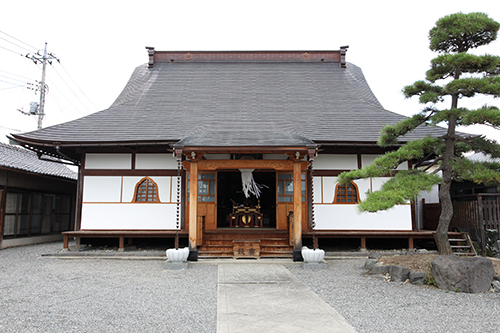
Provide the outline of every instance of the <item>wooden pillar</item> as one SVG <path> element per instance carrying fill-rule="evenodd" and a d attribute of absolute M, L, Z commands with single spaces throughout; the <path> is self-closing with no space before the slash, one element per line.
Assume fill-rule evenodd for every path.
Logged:
<path fill-rule="evenodd" d="M 83 164 L 78 167 L 78 175 L 76 191 L 75 205 L 74 226 L 73 231 L 77 231 L 81 229 L 82 208 L 83 202 L 83 177 L 84 179 L 83 170 L 83 165 L 84 161 L 81 163 Z M 82 158 L 83 160 L 85 155 L 84 154 Z"/>
<path fill-rule="evenodd" d="M 366 251 L 366 238 L 365 236 L 361 236 L 361 246 L 360 244 L 361 251 Z"/>
<path fill-rule="evenodd" d="M 302 242 L 302 204 L 301 181 L 301 165 L 300 160 L 296 159 L 294 164 L 293 171 L 293 185 L 294 195 L 293 199 L 294 205 L 294 217 L 293 234 L 294 242 L 293 257 L 294 261 L 304 261 L 301 254 Z"/>
<path fill-rule="evenodd" d="M 193 261 L 197 261 L 197 224 L 198 216 L 197 212 L 198 192 L 197 194 L 198 186 L 198 161 L 192 161 L 190 165 L 190 185 L 189 208 L 189 250 L 190 248 L 189 260 Z"/>
<path fill-rule="evenodd" d="M 482 197 L 480 194 L 477 198 L 478 202 L 478 208 L 479 218 L 481 238 L 481 245 L 480 243 L 481 248 L 482 256 L 486 258 L 486 247 L 485 226 L 484 211 L 484 207 Z"/>

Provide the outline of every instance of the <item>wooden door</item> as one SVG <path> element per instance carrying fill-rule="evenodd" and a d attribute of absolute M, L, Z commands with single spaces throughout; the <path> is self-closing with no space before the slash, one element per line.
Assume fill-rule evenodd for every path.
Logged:
<path fill-rule="evenodd" d="M 289 212 L 294 211 L 293 202 L 293 176 L 292 172 L 281 172 L 277 174 L 277 229 L 281 229 L 284 230 L 288 228 L 288 218 Z M 302 173 L 301 191 L 302 193 L 302 230 L 308 230 L 308 221 L 306 191 L 306 174 Z"/>
<path fill-rule="evenodd" d="M 203 226 L 197 226 L 199 231 L 212 229 L 216 229 L 216 172 L 205 172 L 198 174 L 198 194 L 197 211 L 198 217 L 204 217 L 196 220 L 205 222 Z M 186 213 L 186 221 L 189 221 L 189 205 L 191 204 L 188 200 L 190 195 L 189 190 L 190 186 L 189 174 L 187 174 L 188 178 L 187 184 L 186 199 L 187 203 L 185 211 Z M 199 235 L 198 240 L 202 240 L 202 235 Z M 197 243 L 198 246 L 202 245 L 200 241 L 200 244 Z M 187 224 L 185 228 L 188 228 Z"/>

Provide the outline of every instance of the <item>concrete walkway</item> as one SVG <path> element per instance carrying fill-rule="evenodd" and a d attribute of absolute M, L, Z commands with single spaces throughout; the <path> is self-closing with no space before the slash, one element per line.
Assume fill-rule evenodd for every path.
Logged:
<path fill-rule="evenodd" d="M 282 265 L 276 264 L 241 264 L 218 264 L 217 333 L 254 332 L 355 332 L 354 328 L 336 311 L 300 281 Z"/>

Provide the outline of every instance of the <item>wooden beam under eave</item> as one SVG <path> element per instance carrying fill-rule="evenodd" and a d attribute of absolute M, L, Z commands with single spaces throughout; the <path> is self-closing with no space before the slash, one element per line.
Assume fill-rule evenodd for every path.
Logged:
<path fill-rule="evenodd" d="M 302 261 L 301 251 L 302 247 L 302 204 L 301 181 L 301 165 L 300 161 L 295 161 L 293 167 L 293 191 L 294 195 L 293 199 L 294 205 L 294 219 L 293 232 L 294 242 L 293 257 L 294 261 Z"/>
<path fill-rule="evenodd" d="M 198 160 L 198 171 L 218 170 L 237 169 L 266 169 L 280 171 L 290 171 L 294 169 L 294 164 L 298 164 L 302 170 L 308 170 L 309 162 L 305 161 L 295 162 L 291 160 Z M 184 161 L 183 164 L 184 169 L 189 171 L 193 162 L 189 161 Z"/>
<path fill-rule="evenodd" d="M 198 162 L 190 162 L 190 191 L 189 200 L 190 198 L 189 207 L 189 240 L 190 256 L 190 260 L 197 261 L 197 216 L 198 216 L 197 212 L 198 192 L 197 194 L 198 186 Z"/>

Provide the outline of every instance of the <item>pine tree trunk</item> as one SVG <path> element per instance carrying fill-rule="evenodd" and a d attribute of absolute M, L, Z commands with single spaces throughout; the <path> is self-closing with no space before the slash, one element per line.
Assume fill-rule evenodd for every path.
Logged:
<path fill-rule="evenodd" d="M 450 223 L 453 216 L 453 206 L 451 198 L 450 190 L 451 186 L 451 167 L 448 162 L 443 162 L 443 182 L 440 187 L 439 196 L 441 204 L 441 212 L 438 224 L 436 231 L 436 242 L 438 249 L 440 255 L 448 255 L 452 254 L 452 250 L 449 242 L 448 233 Z M 448 147 L 445 149 L 448 150 Z"/>
<path fill-rule="evenodd" d="M 443 181 L 440 188 L 439 195 L 441 206 L 441 212 L 436 232 L 436 242 L 438 249 L 439 255 L 449 255 L 453 254 L 449 241 L 448 234 L 449 227 L 453 214 L 453 205 L 450 192 L 453 175 L 451 162 L 455 155 L 455 130 L 457 122 L 457 116 L 451 116 L 449 120 L 447 133 L 445 141 L 445 150 L 443 156 L 443 160 L 441 168 Z M 451 109 L 456 109 L 458 104 L 458 94 L 454 94 L 452 97 Z M 460 79 L 460 70 L 457 69 L 454 76 L 454 79 Z"/>

